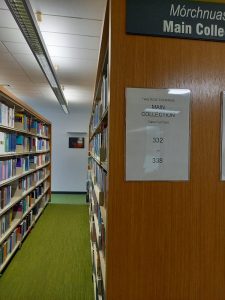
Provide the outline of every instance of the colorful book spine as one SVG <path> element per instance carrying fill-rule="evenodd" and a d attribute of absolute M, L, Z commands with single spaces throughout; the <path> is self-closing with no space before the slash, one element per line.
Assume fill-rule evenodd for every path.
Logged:
<path fill-rule="evenodd" d="M 14 133 L 10 133 L 0 132 L 0 154 L 3 154 L 9 152 L 15 152 L 16 150 L 16 134 Z"/>
<path fill-rule="evenodd" d="M 107 174 L 106 173 L 104 169 L 100 167 L 98 163 L 93 159 L 92 160 L 91 164 L 92 172 L 92 173 L 94 177 L 95 183 L 97 184 L 101 191 L 105 193 L 106 191 Z"/>
<path fill-rule="evenodd" d="M 12 190 L 11 185 L 7 185 L 9 186 L 5 186 L 0 189 L 0 211 L 10 203 L 12 194 Z"/>
<path fill-rule="evenodd" d="M 16 164 L 17 160 L 15 159 L 11 159 L 7 160 L 4 160 L 0 161 L 0 181 L 2 181 L 10 178 L 16 175 Z"/>
<path fill-rule="evenodd" d="M 103 75 L 101 90 L 101 98 L 102 110 L 102 114 L 105 114 L 103 113 L 107 110 L 108 104 L 108 95 L 107 97 L 108 91 L 108 77 L 105 75 Z"/>
<path fill-rule="evenodd" d="M 6 126 L 7 127 L 14 128 L 14 108 L 8 106 L 3 103 L 0 103 L 0 125 Z"/>
<path fill-rule="evenodd" d="M 19 230 L 19 228 L 16 228 L 2 245 L 0 245 L 0 268 L 5 261 L 10 254 L 11 254 L 15 247 L 17 243 L 20 239 Z"/>

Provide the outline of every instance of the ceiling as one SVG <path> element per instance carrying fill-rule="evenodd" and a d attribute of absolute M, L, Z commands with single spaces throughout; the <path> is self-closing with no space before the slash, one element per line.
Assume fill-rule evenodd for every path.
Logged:
<path fill-rule="evenodd" d="M 68 103 L 70 112 L 74 112 L 82 110 L 90 109 L 93 98 L 95 80 L 96 76 L 99 47 L 103 16 L 107 0 L 30 0 L 33 9 L 35 13 L 39 11 L 42 13 L 42 21 L 38 23 L 52 62 L 56 69 L 57 76 L 60 83 L 64 88 L 64 95 Z M 56 98 L 25 40 L 4 1 L 0 0 L 0 85 L 4 85 L 7 89 L 19 98 L 36 108 L 41 107 L 43 111 L 46 108 L 62 110 Z"/>

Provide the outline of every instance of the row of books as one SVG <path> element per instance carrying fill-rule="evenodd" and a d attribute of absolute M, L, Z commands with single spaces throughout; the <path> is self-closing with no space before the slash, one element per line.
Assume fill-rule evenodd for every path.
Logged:
<path fill-rule="evenodd" d="M 99 253 L 95 247 L 93 247 L 92 252 L 92 271 L 95 276 L 94 281 L 93 281 L 96 286 L 96 298 L 94 299 L 104 299 L 104 292 L 102 276 L 101 266 Z"/>
<path fill-rule="evenodd" d="M 48 171 L 47 168 L 43 168 L 34 173 L 32 173 L 15 181 L 11 183 L 12 189 L 11 194 L 11 198 L 16 197 L 20 197 L 29 189 L 35 186 L 39 180 L 40 180 L 46 175 Z"/>
<path fill-rule="evenodd" d="M 105 225 L 102 221 L 100 229 L 99 244 L 99 250 L 101 250 L 104 257 L 105 257 L 106 243 L 105 244 L 106 238 L 106 234 Z"/>
<path fill-rule="evenodd" d="M 91 121 L 91 132 L 95 132 L 93 131 L 96 129 L 100 122 L 102 115 L 102 106 L 100 101 L 97 101 L 95 105 L 94 110 Z"/>
<path fill-rule="evenodd" d="M 23 180 L 23 178 L 19 179 L 17 182 L 4 186 L 0 189 L 0 211 L 10 204 L 13 198 L 22 196 L 23 193 L 33 186 L 42 178 L 43 178 L 42 175 L 46 176 L 47 172 L 47 171 L 46 167 L 42 172 L 42 170 L 30 175 L 34 175 L 32 176 L 26 176 Z M 43 192 L 47 187 L 48 183 L 49 182 L 45 181 L 44 182 L 34 189 L 30 194 L 26 196 L 27 201 L 29 202 L 29 206 L 31 206 L 35 201 Z"/>
<path fill-rule="evenodd" d="M 94 132 L 95 128 L 96 129 L 100 122 L 104 114 L 108 107 L 108 79 L 107 75 L 103 75 L 102 80 L 101 88 L 100 93 L 100 98 L 96 100 L 93 113 L 91 120 L 91 132 Z"/>
<path fill-rule="evenodd" d="M 101 210 L 99 205 L 95 198 L 96 197 L 92 197 L 93 200 L 91 204 L 91 208 L 92 212 L 96 215 L 98 222 L 98 230 L 96 233 L 96 227 L 95 229 L 96 239 L 97 245 L 99 250 L 101 250 L 103 254 L 104 257 L 105 255 L 105 225 L 104 225 L 101 213 Z M 95 228 L 95 222 L 93 225 L 94 225 Z M 94 238 L 94 235 L 93 236 Z"/>
<path fill-rule="evenodd" d="M 25 152 L 34 151 L 32 152 L 39 151 L 45 151 L 49 150 L 50 146 L 49 140 L 43 139 L 44 138 L 33 137 L 29 137 L 22 134 L 12 133 L 0 132 L 0 154 L 3 154 L 9 152 L 17 152 L 21 153 Z"/>
<path fill-rule="evenodd" d="M 10 185 L 9 185 L 2 187 L 0 190 L 0 211 L 6 206 L 10 203 L 12 196 L 12 186 Z"/>
<path fill-rule="evenodd" d="M 11 234 L 5 242 L 1 245 L 0 246 L 0 268 L 5 261 L 7 257 L 11 254 L 15 247 L 18 242 L 21 241 L 21 229 L 19 225 Z"/>
<path fill-rule="evenodd" d="M 102 109 L 102 113 L 103 115 L 106 110 L 107 110 L 108 106 L 108 76 L 105 74 L 104 74 L 102 79 L 101 92 L 101 101 Z"/>
<path fill-rule="evenodd" d="M 103 126 L 101 134 L 101 148 L 102 154 L 101 161 L 108 161 L 108 147 L 109 149 L 108 144 L 108 129 L 107 124 L 103 124 Z"/>
<path fill-rule="evenodd" d="M 48 171 L 48 170 L 46 167 L 35 172 L 23 177 L 18 179 L 18 181 L 13 182 L 12 185 L 15 186 L 16 186 L 16 196 L 19 196 L 33 186 L 35 186 L 37 183 L 39 181 L 47 175 Z"/>
<path fill-rule="evenodd" d="M 33 120 L 31 124 L 31 131 L 32 133 L 44 136 L 49 136 L 49 127 L 43 123 L 39 121 L 35 120 Z"/>
<path fill-rule="evenodd" d="M 96 183 L 98 187 L 99 187 L 101 191 L 105 193 L 106 191 L 107 175 L 106 171 L 102 168 L 100 166 L 93 158 L 90 161 L 91 166 L 91 170 L 95 185 Z"/>
<path fill-rule="evenodd" d="M 105 257 L 105 225 L 103 221 L 100 207 L 98 203 L 95 198 L 96 197 L 92 197 L 92 201 L 90 205 L 92 214 L 91 215 L 91 224 L 92 222 L 91 231 L 91 241 L 97 243 L 97 246 L 98 250 L 102 251 L 103 256 Z M 96 215 L 98 222 L 98 224 L 95 224 L 95 221 L 93 222 L 94 219 L 93 216 Z M 95 225 L 99 226 L 97 231 Z"/>
<path fill-rule="evenodd" d="M 5 127 L 15 128 L 36 134 L 44 136 L 49 136 L 49 130 L 47 125 L 40 121 L 39 121 L 24 113 L 15 112 L 15 109 L 6 105 L 6 104 L 0 102 L 0 125 L 7 126 Z"/>
<path fill-rule="evenodd" d="M 32 155 L 34 154 L 30 155 L 29 156 L 29 164 L 31 169 L 38 167 L 47 163 L 50 162 L 50 153 L 43 153 L 45 154 Z"/>
<path fill-rule="evenodd" d="M 102 161 L 102 162 L 107 160 L 108 152 L 108 130 L 107 125 L 103 123 L 102 127 L 102 131 L 94 136 L 90 142 L 90 151 Z"/>
<path fill-rule="evenodd" d="M 2 160 L 0 162 L 0 181 L 2 181 L 10 178 L 16 175 L 17 171 L 17 160 L 16 158 L 12 158 L 14 159 Z"/>
<path fill-rule="evenodd" d="M 0 217 L 0 238 L 2 237 L 5 232 L 9 229 L 11 225 L 14 220 L 14 216 L 12 208 L 11 210 L 7 211 L 4 215 Z"/>
<path fill-rule="evenodd" d="M 33 210 L 29 212 L 29 213 L 22 221 L 17 227 L 11 234 L 4 242 L 1 246 L 0 244 L 0 268 L 5 261 L 10 254 L 11 254 L 15 247 L 18 242 L 20 242 L 31 226 L 34 220 L 35 215 L 33 214 Z"/>
<path fill-rule="evenodd" d="M 1 160 L 0 163 L 0 182 L 4 180 L 8 179 L 16 175 L 21 174 L 27 171 L 35 169 L 49 162 L 50 162 L 50 153 L 39 154 L 35 155 L 32 154 L 10 159 Z"/>
<path fill-rule="evenodd" d="M 47 125 L 42 122 L 32 118 L 24 113 L 16 113 L 15 116 L 15 128 L 36 134 L 44 136 L 49 136 L 49 130 Z"/>
<path fill-rule="evenodd" d="M 14 126 L 14 108 L 8 106 L 3 103 L 0 102 L 0 125 L 1 125 L 13 128 Z"/>
<path fill-rule="evenodd" d="M 33 209 L 33 213 L 34 213 L 36 217 L 43 208 L 44 210 L 45 205 L 49 202 L 49 194 L 44 194 L 46 195 L 43 195 L 42 199 L 35 205 Z"/>
<path fill-rule="evenodd" d="M 1 216 L 0 219 L 0 239 L 4 234 L 11 226 L 14 220 L 18 220 L 22 218 L 23 214 L 26 213 L 31 206 L 34 205 L 35 201 L 44 193 L 46 186 L 47 185 L 43 183 L 37 187 L 28 195 L 22 199 L 18 202 Z"/>
<path fill-rule="evenodd" d="M 89 146 L 90 148 L 90 152 L 94 154 L 94 155 L 100 159 L 101 143 L 101 134 L 98 134 L 94 136 L 92 140 L 91 139 Z"/>

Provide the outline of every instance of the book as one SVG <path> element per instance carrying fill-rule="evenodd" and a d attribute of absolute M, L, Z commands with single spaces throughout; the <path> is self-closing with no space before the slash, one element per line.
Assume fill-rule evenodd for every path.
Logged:
<path fill-rule="evenodd" d="M 4 132 L 0 132 L 0 154 L 4 154 L 5 152 L 5 133 Z"/>
<path fill-rule="evenodd" d="M 25 117 L 23 113 L 16 113 L 15 116 L 15 128 L 22 130 L 26 129 L 24 127 L 24 117 Z"/>

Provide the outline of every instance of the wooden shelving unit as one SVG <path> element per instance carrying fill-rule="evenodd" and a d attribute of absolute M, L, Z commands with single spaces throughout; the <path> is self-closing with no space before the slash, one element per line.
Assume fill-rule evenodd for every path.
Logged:
<path fill-rule="evenodd" d="M 0 88 L 0 134 L 1 138 L 0 171 L 0 273 L 4 270 L 40 216 L 47 204 L 49 203 L 51 195 L 51 123 L 27 105 L 3 88 Z M 21 117 L 21 123 L 15 122 L 18 115 Z M 10 126 L 7 125 L 7 118 L 10 119 Z M 9 143 L 6 139 L 11 139 Z M 14 147 L 14 151 L 9 151 Z"/>
<path fill-rule="evenodd" d="M 116 299 L 137 300 L 147 299 L 156 300 L 202 300 L 225 299 L 224 275 L 225 271 L 225 237 L 224 233 L 225 223 L 225 185 L 220 179 L 221 151 L 221 92 L 225 90 L 225 55 L 225 43 L 221 42 L 205 41 L 126 34 L 126 0 L 108 0 L 102 36 L 90 129 L 90 151 L 89 164 L 93 177 L 89 176 L 89 187 L 92 253 L 94 253 L 93 266 L 96 299 L 112 300 Z M 125 181 L 126 145 L 126 106 L 125 91 L 129 88 L 171 89 L 189 89 L 191 93 L 190 150 L 190 180 L 186 182 L 179 181 Z M 100 90 L 103 76 L 107 74 L 108 108 L 105 117 L 101 115 L 93 126 L 93 120 L 98 102 L 101 98 Z M 106 163 L 99 158 L 100 151 L 93 151 L 93 141 L 98 142 L 98 136 L 101 132 L 107 123 L 108 133 L 108 150 Z M 95 170 L 106 173 L 107 183 L 104 192 L 103 206 L 99 206 L 96 185 L 101 189 Z M 98 247 L 99 237 L 95 228 L 105 224 L 105 252 L 103 264 L 101 260 L 101 251 Z M 133 21 L 138 23 L 138 6 L 137 9 L 137 19 Z M 140 1 L 140 5 L 147 5 L 144 1 Z M 97 211 L 101 210 L 100 219 Z M 140 144 L 140 151 L 144 147 Z M 98 275 L 102 284 L 99 284 Z"/>
<path fill-rule="evenodd" d="M 88 169 L 89 175 L 88 193 L 90 202 L 90 220 L 91 242 L 91 246 L 93 270 L 93 279 L 95 300 L 104 300 L 106 296 L 106 246 L 106 237 L 107 215 L 106 211 L 107 195 L 107 181 L 108 174 L 107 170 L 108 162 L 108 129 L 109 107 L 108 82 L 108 19 L 106 17 L 102 31 L 102 39 L 96 83 L 92 112 L 89 130 L 89 165 Z M 108 5 L 106 14 L 108 14 Z"/>

